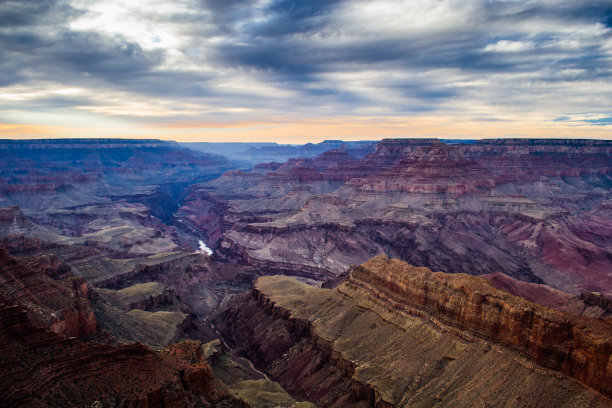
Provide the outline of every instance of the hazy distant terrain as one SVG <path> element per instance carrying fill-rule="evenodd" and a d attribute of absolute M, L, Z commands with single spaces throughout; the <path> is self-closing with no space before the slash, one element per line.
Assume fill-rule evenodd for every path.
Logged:
<path fill-rule="evenodd" d="M 342 150 L 355 157 L 360 158 L 374 151 L 376 143 L 367 141 L 351 142 L 328 140 L 317 144 L 310 143 L 302 145 L 284 145 L 276 143 L 209 143 L 205 142 L 181 143 L 180 145 L 196 150 L 211 154 L 220 154 L 248 168 L 258 164 L 269 162 L 284 162 L 292 158 L 301 157 L 305 158 L 317 156 L 329 150 Z"/>

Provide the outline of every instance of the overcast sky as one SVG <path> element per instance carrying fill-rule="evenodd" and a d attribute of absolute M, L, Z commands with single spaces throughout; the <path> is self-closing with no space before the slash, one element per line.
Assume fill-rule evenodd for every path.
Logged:
<path fill-rule="evenodd" d="M 294 143 L 330 139 L 377 139 L 388 137 L 480 138 L 485 137 L 583 137 L 612 138 L 612 1 L 439 0 L 248 0 L 109 0 L 0 0 L 0 137 L 152 137 L 187 141 L 260 140 Z"/>

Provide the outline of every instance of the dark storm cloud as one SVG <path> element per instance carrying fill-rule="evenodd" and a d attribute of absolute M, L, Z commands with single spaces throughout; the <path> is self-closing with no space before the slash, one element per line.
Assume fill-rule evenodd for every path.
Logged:
<path fill-rule="evenodd" d="M 204 9 L 210 10 L 218 15 L 219 13 L 224 14 L 230 11 L 240 9 L 247 9 L 254 3 L 249 0 L 202 0 L 201 3 Z"/>
<path fill-rule="evenodd" d="M 132 43 L 118 36 L 112 37 L 93 32 L 78 32 L 67 29 L 66 24 L 81 12 L 68 7 L 64 2 L 56 1 L 3 2 L 0 8 L 4 23 L 0 28 L 0 50 L 7 60 L 13 61 L 12 66 L 4 67 L 3 75 L 12 76 L 14 80 L 56 80 L 69 83 L 74 82 L 93 81 L 101 79 L 110 82 L 120 80 L 123 76 L 136 74 L 148 71 L 161 62 L 161 53 L 145 53 L 138 44 Z"/>
<path fill-rule="evenodd" d="M 220 42 L 213 55 L 219 65 L 236 68 L 247 67 L 269 73 L 270 77 L 297 88 L 316 82 L 316 75 L 328 72 L 349 72 L 367 69 L 416 71 L 423 70 L 455 69 L 475 75 L 531 73 L 542 73 L 540 81 L 580 81 L 608 77 L 612 71 L 608 49 L 602 49 L 602 38 L 574 38 L 571 32 L 562 32 L 565 25 L 584 24 L 609 26 L 612 2 L 606 1 L 570 4 L 550 3 L 535 5 L 531 2 L 483 1 L 471 3 L 478 5 L 461 25 L 455 21 L 441 22 L 439 26 L 423 30 L 385 31 L 385 22 L 381 20 L 380 33 L 360 33 L 358 26 L 346 33 L 336 22 L 341 6 L 351 4 L 338 1 L 299 2 L 284 0 L 276 0 L 268 4 L 261 12 L 259 18 L 245 18 L 254 14 L 242 11 L 243 20 L 237 21 L 227 17 L 227 10 L 238 6 L 237 2 L 232 5 L 219 8 L 224 17 L 219 19 L 234 28 L 234 36 Z M 408 85 L 402 88 L 404 93 L 413 97 L 433 101 L 461 95 L 462 90 L 444 86 L 434 91 L 435 83 L 418 88 Z M 514 43 L 515 49 L 504 49 L 505 43 Z M 527 45 L 522 49 L 518 48 L 522 41 Z M 571 45 L 570 41 L 579 42 L 579 46 Z M 525 29 L 523 25 L 530 25 L 531 30 Z"/>
<path fill-rule="evenodd" d="M 270 37 L 274 38 L 301 33 L 308 33 L 320 30 L 326 26 L 327 22 L 326 17 L 333 12 L 336 6 L 342 2 L 341 0 L 315 0 L 303 2 L 288 0 L 273 1 L 263 12 L 268 16 L 270 16 L 268 20 L 254 27 L 251 33 L 256 37 Z"/>
<path fill-rule="evenodd" d="M 41 106 L 90 106 L 97 90 L 125 92 L 141 98 L 164 98 L 196 104 L 235 107 L 303 109 L 324 105 L 340 115 L 365 106 L 389 109 L 391 114 L 433 110 L 440 104 L 461 100 L 476 92 L 492 105 L 512 94 L 529 93 L 515 101 L 516 105 L 549 92 L 548 87 L 607 80 L 612 74 L 611 44 L 612 0 L 590 2 L 465 0 L 426 2 L 338 0 L 258 0 L 183 0 L 164 3 L 163 11 L 143 7 L 129 9 L 130 16 L 148 28 L 134 36 L 97 27 L 85 29 L 70 24 L 83 16 L 95 17 L 99 10 L 90 10 L 96 3 L 79 2 L 84 9 L 77 9 L 69 0 L 0 0 L 0 86 L 36 84 L 44 81 L 90 89 L 92 94 L 68 98 L 53 96 L 39 99 Z M 169 47 L 153 47 L 145 37 L 161 26 L 177 36 Z M 483 79 L 487 85 L 473 85 Z M 374 7 L 389 7 L 380 11 Z"/>
<path fill-rule="evenodd" d="M 110 83 L 125 81 L 128 77 L 148 72 L 163 60 L 161 53 L 144 52 L 139 45 L 119 38 L 111 38 L 94 33 L 60 32 L 44 36 L 39 33 L 14 32 L 7 34 L 0 34 L 0 40 L 3 45 L 2 53 L 13 62 L 12 66 L 4 67 L 4 75 L 12 73 L 13 80 L 51 80 L 82 85 L 104 81 Z"/>
<path fill-rule="evenodd" d="M 90 32 L 81 33 L 71 32 L 65 32 L 56 35 L 53 45 L 40 51 L 39 56 L 42 61 L 50 62 L 62 72 L 75 73 L 79 75 L 92 75 L 110 81 L 120 81 L 127 76 L 146 73 L 161 62 L 161 55 L 157 53 L 147 53 L 137 44 L 125 40 L 119 37 L 114 38 Z"/>
<path fill-rule="evenodd" d="M 9 27 L 23 27 L 32 26 L 38 24 L 61 24 L 69 17 L 77 17 L 80 13 L 65 2 L 54 0 L 4 0 L 0 2 L 0 27 L 4 28 Z"/>
<path fill-rule="evenodd" d="M 523 14 L 524 16 L 537 15 L 547 19 L 556 19 L 568 21 L 600 22 L 605 25 L 612 15 L 612 1 L 576 1 L 574 2 L 568 2 L 559 6 L 550 7 L 540 6 L 527 9 Z"/>
<path fill-rule="evenodd" d="M 301 39 L 283 41 L 273 40 L 262 41 L 255 44 L 228 44 L 223 46 L 220 55 L 227 62 L 239 65 L 246 65 L 266 70 L 273 70 L 296 75 L 340 69 L 344 70 L 359 69 L 370 66 L 378 68 L 387 66 L 391 68 L 409 66 L 425 68 L 430 67 L 438 68 L 459 66 L 477 69 L 481 67 L 487 69 L 510 68 L 516 64 L 484 55 L 478 50 L 471 49 L 470 35 L 458 33 L 455 37 L 442 42 L 437 38 L 416 38 L 411 41 L 400 41 L 396 39 L 367 39 L 347 45 L 328 44 L 305 41 Z"/>
<path fill-rule="evenodd" d="M 482 49 L 489 43 L 505 39 L 518 41 L 524 38 L 526 34 L 509 31 L 499 33 L 494 23 L 501 21 L 509 23 L 537 19 L 574 22 L 580 20 L 605 23 L 612 13 L 612 3 L 607 1 L 558 7 L 530 6 L 519 7 L 516 2 L 482 1 L 480 14 L 470 16 L 474 23 L 458 28 L 437 27 L 433 32 L 397 35 L 383 32 L 374 39 L 357 34 L 352 38 L 356 41 L 339 43 L 334 37 L 334 27 L 329 27 L 329 18 L 340 1 L 319 1 L 301 2 L 278 0 L 266 7 L 264 21 L 240 21 L 241 31 L 240 42 L 229 39 L 218 48 L 218 54 L 225 63 L 252 66 L 259 69 L 277 70 L 291 75 L 328 70 L 336 64 L 374 64 L 399 62 L 403 65 L 424 68 L 458 67 L 468 69 L 503 70 L 524 69 L 515 55 L 506 57 L 499 55 L 494 57 L 482 53 Z M 568 53 L 567 49 L 551 46 L 547 44 L 557 33 L 540 32 L 527 34 L 543 47 L 526 56 L 532 57 L 542 53 L 554 55 Z M 597 54 L 598 46 L 594 45 L 581 51 L 582 54 Z M 578 64 L 578 57 L 564 61 Z"/>

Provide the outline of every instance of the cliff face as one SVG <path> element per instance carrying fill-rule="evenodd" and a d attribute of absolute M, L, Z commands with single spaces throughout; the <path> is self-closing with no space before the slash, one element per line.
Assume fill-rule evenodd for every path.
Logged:
<path fill-rule="evenodd" d="M 259 278 L 251 295 L 235 298 L 215 317 L 215 323 L 231 345 L 292 392 L 322 406 L 413 406 L 472 407 L 477 400 L 492 407 L 509 403 L 524 406 L 553 406 L 557 407 L 612 406 L 612 402 L 586 387 L 590 387 L 610 397 L 611 372 L 608 362 L 612 354 L 612 323 L 608 320 L 581 318 L 542 307 L 496 289 L 484 279 L 461 274 L 449 275 L 378 257 L 352 270 L 347 281 L 334 289 L 317 289 L 290 278 L 277 276 Z M 567 377 L 573 377 L 585 385 L 580 385 Z"/>
<path fill-rule="evenodd" d="M 293 274 L 311 278 L 315 268 L 320 280 L 329 281 L 344 273 L 351 264 L 359 264 L 376 255 L 383 254 L 437 270 L 482 275 L 500 272 L 519 280 L 541 284 L 577 296 L 585 292 L 599 292 L 606 298 L 612 297 L 612 278 L 610 271 L 612 229 L 610 213 L 612 161 L 612 144 L 608 141 L 570 140 L 489 140 L 468 144 L 447 145 L 436 140 L 383 140 L 376 146 L 376 151 L 360 159 L 348 158 L 340 153 L 330 152 L 313 159 L 297 159 L 247 175 L 235 173 L 216 181 L 203 183 L 194 188 L 181 211 L 194 217 L 194 224 L 208 240 L 218 259 L 258 266 L 268 273 L 291 270 Z"/>
<path fill-rule="evenodd" d="M 90 287 L 83 279 L 77 278 L 55 281 L 21 260 L 10 256 L 4 249 L 0 248 L 0 302 L 7 304 L 20 305 L 27 309 L 32 319 L 53 332 L 64 334 L 68 336 L 86 336 L 96 333 L 98 329 L 98 322 L 90 301 L 93 295 Z"/>
<path fill-rule="evenodd" d="M 579 296 L 575 296 L 552 288 L 546 285 L 532 283 L 517 280 L 498 272 L 491 274 L 481 276 L 490 281 L 495 287 L 528 300 L 532 302 L 565 312 L 583 316 L 596 318 L 601 317 L 608 318 L 612 317 L 612 302 L 600 293 L 592 292 L 584 292 Z"/>
<path fill-rule="evenodd" d="M 127 313 L 105 302 L 83 277 L 75 277 L 62 261 L 64 257 L 82 263 L 91 262 L 91 252 L 72 251 L 71 247 L 47 244 L 33 240 L 12 238 L 2 243 L 11 249 L 20 244 L 24 254 L 35 253 L 20 258 L 9 255 L 5 249 L 0 248 L 0 378 L 0 407 L 92 406 L 96 401 L 104 406 L 147 407 L 247 406 L 231 396 L 227 390 L 215 377 L 204 359 L 200 342 L 189 342 L 171 346 L 158 354 L 141 343 L 152 344 L 161 348 L 171 343 L 193 326 L 191 318 L 177 311 L 155 311 L 132 310 Z M 161 283 L 130 286 L 122 291 L 111 291 L 120 308 L 159 306 L 174 298 Z M 142 342 L 115 346 L 107 345 L 135 340 Z"/>
<path fill-rule="evenodd" d="M 355 366 L 333 349 L 331 342 L 317 335 L 308 319 L 290 318 L 292 311 L 278 306 L 265 294 L 256 289 L 251 293 L 247 293 L 234 297 L 228 306 L 216 315 L 214 323 L 234 350 L 250 360 L 257 367 L 265 372 L 291 394 L 308 400 L 320 407 L 340 407 L 345 406 L 366 407 L 370 406 L 370 394 L 374 394 L 368 386 L 352 380 Z M 353 382 L 357 387 L 370 390 L 363 395 L 352 393 Z"/>
<path fill-rule="evenodd" d="M 184 407 L 208 404 L 231 407 L 247 407 L 244 403 L 232 397 L 227 390 L 214 376 L 211 369 L 203 359 L 200 344 L 195 342 L 179 344 L 157 353 L 140 344 L 113 347 L 97 343 L 89 343 L 62 336 L 32 325 L 24 310 L 18 306 L 0 305 L 0 364 L 3 368 L 0 373 L 0 402 L 4 408 L 35 406 L 45 407 L 64 406 L 92 406 L 97 401 L 104 406 L 149 407 Z"/>
<path fill-rule="evenodd" d="M 496 184 L 492 173 L 476 162 L 467 157 L 458 147 L 448 146 L 441 142 L 435 142 L 430 145 L 416 147 L 397 164 L 383 171 L 364 179 L 355 178 L 349 183 L 349 187 L 359 190 L 386 193 L 400 191 L 412 193 L 446 193 L 456 196 L 463 195 L 493 188 Z"/>
<path fill-rule="evenodd" d="M 104 202 L 114 196 L 134 195 L 133 201 L 147 204 L 162 219 L 169 211 L 168 205 L 159 206 L 164 194 L 153 194 L 158 186 L 163 189 L 165 184 L 179 186 L 214 178 L 233 167 L 224 157 L 201 153 L 182 148 L 178 144 L 156 140 L 71 139 L 67 140 L 3 140 L 0 144 L 0 154 L 3 158 L 0 168 L 0 197 L 5 205 L 17 205 L 28 210 L 43 211 L 52 208 L 62 208 Z M 31 199 L 35 194 L 36 200 Z"/>
<path fill-rule="evenodd" d="M 193 338 L 206 342 L 218 336 L 204 320 L 219 303 L 226 294 L 238 293 L 248 289 L 257 273 L 249 267 L 219 264 L 203 253 L 177 251 L 157 253 L 146 258 L 116 259 L 117 253 L 102 255 L 92 242 L 81 237 L 66 238 L 58 244 L 24 235 L 10 235 L 0 238 L 0 248 L 4 248 L 14 256 L 2 250 L 0 254 L 0 302 L 22 305 L 26 309 L 34 322 L 58 333 L 106 342 L 140 342 L 156 348 L 164 347 L 180 338 Z M 106 206 L 93 205 L 74 209 L 52 211 L 60 214 L 56 220 L 62 226 L 82 223 L 79 228 L 88 228 L 95 223 L 113 221 L 118 214 L 125 214 L 125 219 L 140 218 L 144 208 L 140 205 L 119 203 Z M 46 231 L 47 236 L 56 236 L 33 223 L 16 208 L 9 208 L 0 212 L 5 215 L 3 223 L 13 225 L 15 219 L 36 236 L 41 231 Z M 154 224 L 150 229 L 159 233 Z M 80 244 L 69 244 L 79 239 Z M 103 244 L 108 245 L 114 237 Z M 144 239 L 142 235 L 135 240 Z"/>
<path fill-rule="evenodd" d="M 348 283 L 366 288 L 370 292 L 399 307 L 405 307 L 409 313 L 419 314 L 423 312 L 445 324 L 490 340 L 524 353 L 531 359 L 544 366 L 558 370 L 601 392 L 612 398 L 612 367 L 608 364 L 612 356 L 612 320 L 581 318 L 542 307 L 493 288 L 484 279 L 461 274 L 434 273 L 426 268 L 415 268 L 396 260 L 389 260 L 384 257 L 377 257 L 351 271 Z"/>

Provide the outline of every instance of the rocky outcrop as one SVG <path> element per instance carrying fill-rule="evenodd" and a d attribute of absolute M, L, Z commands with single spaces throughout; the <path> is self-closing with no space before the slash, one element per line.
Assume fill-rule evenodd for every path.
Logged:
<path fill-rule="evenodd" d="M 388 193 L 397 191 L 413 193 L 445 193 L 455 196 L 484 191 L 495 187 L 495 181 L 492 174 L 486 169 L 473 160 L 469 159 L 458 147 L 446 145 L 439 141 L 427 146 L 417 147 L 397 164 L 386 170 L 364 179 L 356 178 L 349 182 L 349 187 L 359 190 Z"/>
<path fill-rule="evenodd" d="M 333 351 L 332 343 L 311 332 L 311 325 L 307 320 L 290 319 L 291 311 L 278 307 L 269 299 L 256 290 L 252 293 L 240 295 L 232 299 L 230 307 L 217 314 L 214 320 L 216 326 L 223 334 L 232 347 L 255 364 L 260 369 L 264 370 L 286 390 L 292 394 L 308 400 L 321 407 L 336 406 L 360 406 L 365 402 L 369 402 L 369 393 L 353 393 L 351 379 L 354 369 L 352 364 Z"/>
<path fill-rule="evenodd" d="M 546 285 L 521 281 L 508 276 L 499 272 L 481 276 L 489 281 L 497 288 L 523 298 L 531 302 L 569 313 L 580 315 L 587 317 L 612 317 L 612 302 L 600 293 L 586 292 L 578 296 L 572 295 L 552 288 Z"/>
<path fill-rule="evenodd" d="M 184 200 L 182 205 L 176 214 L 177 220 L 181 225 L 194 233 L 194 235 L 203 236 L 209 246 L 213 247 L 222 235 L 227 226 L 223 224 L 223 215 L 227 209 L 227 203 L 223 200 L 211 196 L 209 193 L 195 189 L 188 193 Z"/>
<path fill-rule="evenodd" d="M 0 364 L 3 368 L 0 373 L 0 405 L 8 408 L 34 406 L 45 407 L 68 406 L 184 407 L 192 407 L 210 404 L 223 407 L 246 407 L 247 405 L 231 396 L 223 385 L 214 376 L 211 369 L 203 359 L 200 344 L 195 342 L 185 343 L 173 346 L 159 353 L 154 352 L 142 344 L 123 345 L 114 347 L 96 343 L 90 343 L 62 336 L 32 325 L 24 310 L 18 306 L 8 306 L 1 304 L 0 311 Z"/>
<path fill-rule="evenodd" d="M 531 302 L 540 304 L 551 308 L 560 309 L 576 296 L 557 290 L 553 289 L 546 285 L 532 283 L 518 280 L 499 272 L 480 276 L 486 279 L 499 289 L 503 290 L 517 296 L 519 296 Z"/>
<path fill-rule="evenodd" d="M 134 309 L 145 310 L 149 310 L 174 303 L 174 295 L 162 284 L 154 282 L 147 282 L 130 286 L 119 290 L 97 289 L 98 294 L 110 303 L 119 308 L 127 312 Z"/>
<path fill-rule="evenodd" d="M 237 245 L 234 241 L 228 240 L 220 243 L 218 248 L 213 257 L 222 262 L 236 262 L 242 265 L 252 267 L 259 271 L 258 275 L 280 274 L 292 276 L 298 276 L 316 281 L 327 281 L 335 275 L 329 273 L 327 269 L 319 267 L 315 264 L 310 263 L 306 265 L 298 258 L 294 252 L 282 244 L 285 240 L 280 241 L 278 252 L 286 252 L 286 256 L 281 263 L 278 256 L 273 259 L 260 259 L 263 257 L 254 257 L 250 253 L 243 245 Z M 252 275 L 251 279 L 255 279 L 257 277 Z"/>
<path fill-rule="evenodd" d="M 548 309 L 496 290 L 481 278 L 460 274 L 452 275 L 432 272 L 426 268 L 416 268 L 396 260 L 389 260 L 385 257 L 376 257 L 350 272 L 348 283 L 362 287 L 385 301 L 414 314 L 427 316 L 444 324 L 502 344 L 523 353 L 539 364 L 560 371 L 612 398 L 612 368 L 608 363 L 612 356 L 612 321 L 581 318 Z"/>
<path fill-rule="evenodd" d="M 0 224 L 5 228 L 9 228 L 13 226 L 18 229 L 23 227 L 26 222 L 26 218 L 16 205 L 12 207 L 0 208 Z M 1 235 L 17 235 L 14 233 L 8 232 Z"/>
<path fill-rule="evenodd" d="M 612 152 L 612 146 L 607 140 L 566 139 L 491 139 L 478 141 L 468 146 L 460 146 L 465 153 L 489 169 L 498 176 L 498 181 L 505 181 L 514 182 L 519 181 L 540 180 L 544 177 L 576 177 L 584 175 L 611 174 L 612 166 L 609 159 Z"/>
<path fill-rule="evenodd" d="M 283 162 L 291 158 L 307 158 L 317 156 L 329 150 L 340 150 L 346 152 L 352 156 L 358 158 L 362 158 L 374 150 L 376 143 L 365 141 L 355 141 L 355 142 L 336 140 L 326 140 L 317 144 L 309 143 L 302 145 L 285 145 L 274 143 L 210 143 L 206 142 L 186 143 L 181 143 L 183 146 L 208 153 L 219 154 L 226 156 L 231 160 L 258 166 L 258 163 L 279 162 Z"/>
<path fill-rule="evenodd" d="M 133 200 L 148 204 L 157 216 L 166 217 L 174 197 L 166 197 L 165 185 L 182 186 L 214 178 L 234 166 L 221 156 L 201 153 L 180 147 L 175 143 L 156 140 L 76 139 L 49 140 L 5 140 L 0 143 L 0 153 L 4 159 L 1 165 L 0 192 L 5 203 L 34 211 L 72 207 L 79 205 L 108 202 L 109 197 L 124 197 L 131 196 Z M 154 199 L 162 198 L 164 203 Z M 33 195 L 37 195 L 36 200 L 32 200 Z"/>
<path fill-rule="evenodd" d="M 612 402 L 586 387 L 590 387 L 610 397 L 610 371 L 607 363 L 611 355 L 611 323 L 606 320 L 581 318 L 542 307 L 496 289 L 484 279 L 461 274 L 447 275 L 379 257 L 351 270 L 348 281 L 333 289 L 318 289 L 281 276 L 259 278 L 251 294 L 234 298 L 213 320 L 229 343 L 292 393 L 310 400 L 319 406 L 411 406 L 472 407 L 476 400 L 493 407 L 512 402 L 522 406 L 610 407 Z M 573 377 L 585 385 L 580 385 L 568 377 Z"/>
<path fill-rule="evenodd" d="M 164 285 L 156 284 L 150 291 L 140 290 L 141 286 L 125 290 L 121 296 L 100 296 L 83 277 L 74 277 L 53 279 L 37 266 L 38 257 L 33 258 L 31 262 L 8 255 L 4 250 L 0 250 L 0 302 L 10 305 L 19 305 L 25 309 L 31 321 L 38 326 L 58 334 L 109 343 L 138 341 L 156 347 L 164 347 L 182 337 L 192 325 L 192 321 L 188 313 L 194 313 L 182 304 L 171 305 L 176 309 L 184 307 L 188 312 L 158 310 L 154 312 L 135 310 L 126 313 L 127 309 L 139 306 L 147 307 L 156 301 L 164 300 L 165 293 L 155 297 L 155 291 Z M 118 307 L 112 306 L 114 302 Z"/>
<path fill-rule="evenodd" d="M 7 275 L 7 282 L 0 290 L 0 297 L 6 288 L 6 302 L 20 304 L 29 310 L 42 312 L 31 316 L 35 320 L 40 319 L 50 328 L 77 336 L 107 336 L 102 341 L 113 340 L 127 342 L 141 342 L 154 347 L 164 347 L 177 338 L 194 338 L 205 342 L 217 336 L 204 320 L 226 295 L 242 292 L 250 286 L 257 276 L 257 271 L 249 267 L 219 263 L 204 254 L 189 252 L 160 253 L 146 258 L 116 259 L 105 257 L 85 245 L 54 244 L 21 236 L 10 236 L 0 240 L 0 245 L 20 257 L 8 257 L 21 267 Z M 96 290 L 78 296 L 74 294 L 71 282 L 85 282 Z M 96 322 L 100 328 L 91 333 Z M 9 263 L 4 263 L 7 274 Z"/>
<path fill-rule="evenodd" d="M 591 292 L 586 292 L 580 295 L 580 299 L 588 306 L 596 307 L 602 309 L 603 313 L 607 314 L 609 317 L 612 313 L 612 300 L 603 296 L 601 293 Z"/>
<path fill-rule="evenodd" d="M 83 278 L 74 278 L 57 281 L 31 267 L 23 261 L 9 255 L 4 249 L 0 249 L 0 302 L 5 304 L 20 305 L 28 310 L 31 319 L 52 332 L 64 334 L 68 336 L 86 336 L 96 333 L 98 329 L 98 321 L 90 302 L 93 295 L 91 288 Z"/>

